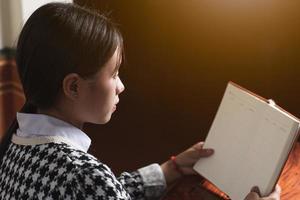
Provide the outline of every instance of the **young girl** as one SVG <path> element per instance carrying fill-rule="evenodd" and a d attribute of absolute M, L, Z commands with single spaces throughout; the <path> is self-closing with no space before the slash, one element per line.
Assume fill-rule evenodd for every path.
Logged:
<path fill-rule="evenodd" d="M 123 172 L 118 179 L 106 165 L 87 153 L 91 140 L 82 130 L 83 124 L 87 122 L 99 124 L 108 123 L 119 101 L 119 94 L 125 90 L 118 73 L 123 56 L 123 43 L 121 34 L 118 30 L 107 18 L 94 12 L 84 9 L 72 4 L 53 3 L 43 6 L 35 11 L 25 24 L 18 41 L 16 59 L 26 99 L 26 103 L 7 132 L 1 145 L 0 154 L 0 199 L 113 199 L 158 199 L 169 185 L 184 175 L 195 174 L 192 168 L 195 162 L 202 157 L 208 157 L 214 152 L 210 149 L 202 149 L 203 143 L 197 144 L 170 160 L 161 165 L 153 164 L 131 173 Z M 249 193 L 248 199 L 260 199 L 256 193 Z M 272 195 L 277 197 L 280 192 L 276 191 Z"/>

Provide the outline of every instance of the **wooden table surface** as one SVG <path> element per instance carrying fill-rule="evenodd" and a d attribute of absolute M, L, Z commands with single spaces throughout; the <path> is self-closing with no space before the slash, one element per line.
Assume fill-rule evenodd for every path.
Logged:
<path fill-rule="evenodd" d="M 279 180 L 279 185 L 280 185 L 282 189 L 281 200 L 300 200 L 300 143 L 298 142 L 290 155 L 288 160 L 284 168 Z"/>

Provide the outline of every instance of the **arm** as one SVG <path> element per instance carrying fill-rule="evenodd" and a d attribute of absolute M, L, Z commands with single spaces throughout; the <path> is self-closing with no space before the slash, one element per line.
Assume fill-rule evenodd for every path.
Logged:
<path fill-rule="evenodd" d="M 142 168 L 137 171 L 130 173 L 124 172 L 117 178 L 106 165 L 97 163 L 96 165 L 92 165 L 90 166 L 86 165 L 82 168 L 76 171 L 75 175 L 73 176 L 73 180 L 69 182 L 71 190 L 75 190 L 74 193 L 74 199 L 99 199 L 122 200 L 135 200 L 154 199 L 158 199 L 162 194 L 165 189 L 165 180 L 162 173 L 160 166 L 157 164 L 153 164 L 146 167 Z"/>
<path fill-rule="evenodd" d="M 150 165 L 139 169 L 135 172 L 129 173 L 126 172 L 122 173 L 120 177 L 118 177 L 119 182 L 123 185 L 126 190 L 130 195 L 133 199 L 157 199 L 162 195 L 166 188 L 166 184 L 164 176 L 162 170 L 158 164 L 152 164 Z"/>

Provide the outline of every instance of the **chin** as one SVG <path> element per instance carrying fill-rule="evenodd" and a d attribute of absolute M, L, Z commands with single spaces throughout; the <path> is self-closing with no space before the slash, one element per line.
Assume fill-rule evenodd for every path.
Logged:
<path fill-rule="evenodd" d="M 98 124 L 104 124 L 108 123 L 111 119 L 113 113 L 112 112 L 108 112 L 105 114 L 99 115 L 95 114 L 92 116 L 90 116 L 90 118 L 89 123 Z"/>
<path fill-rule="evenodd" d="M 101 124 L 105 124 L 109 122 L 111 118 L 110 118 L 106 120 L 101 122 Z"/>
<path fill-rule="evenodd" d="M 107 116 L 100 118 L 102 119 L 95 120 L 95 122 L 93 123 L 98 124 L 104 124 L 108 123 L 111 119 L 111 115 L 107 115 Z"/>

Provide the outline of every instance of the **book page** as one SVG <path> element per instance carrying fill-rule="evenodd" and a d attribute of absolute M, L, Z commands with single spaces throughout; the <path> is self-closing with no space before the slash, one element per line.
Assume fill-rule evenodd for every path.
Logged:
<path fill-rule="evenodd" d="M 298 122 L 276 110 L 266 102 L 243 90 L 229 83 L 219 108 L 205 142 L 204 148 L 211 148 L 215 149 L 215 153 L 211 157 L 200 159 L 194 167 L 194 169 L 226 193 L 234 200 L 241 200 L 245 198 L 253 186 L 258 186 L 264 196 L 270 193 L 280 172 L 282 165 L 286 158 L 296 134 L 298 126 Z"/>

